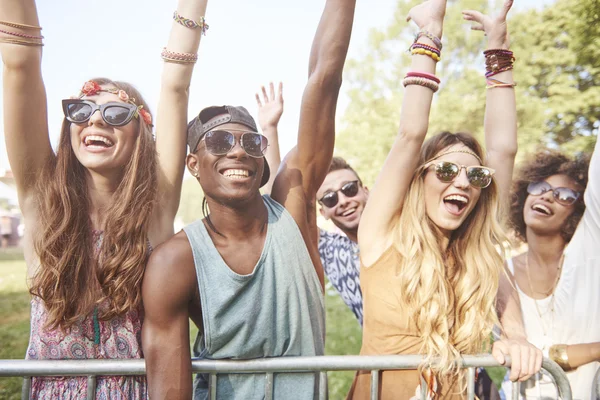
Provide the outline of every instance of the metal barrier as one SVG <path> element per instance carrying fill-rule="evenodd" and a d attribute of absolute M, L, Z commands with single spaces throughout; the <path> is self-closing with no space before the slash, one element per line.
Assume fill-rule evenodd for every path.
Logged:
<path fill-rule="evenodd" d="M 284 357 L 238 361 L 234 360 L 192 360 L 192 372 L 209 374 L 210 390 L 210 399 L 216 399 L 216 383 L 218 374 L 237 373 L 266 373 L 265 399 L 273 399 L 274 372 L 320 372 L 319 400 L 327 400 L 326 371 L 371 370 L 371 400 L 378 399 L 379 379 L 379 372 L 383 370 L 395 370 L 416 369 L 424 358 L 420 355 L 395 355 L 393 356 L 327 356 L 305 357 Z M 11 377 L 20 376 L 24 377 L 22 399 L 29 399 L 32 376 L 87 376 L 87 399 L 95 400 L 96 376 L 145 375 L 145 364 L 143 359 L 133 360 L 0 360 L 0 377 Z M 466 368 L 468 377 L 467 398 L 473 400 L 475 393 L 475 367 L 498 367 L 499 363 L 490 355 L 478 355 L 462 357 L 461 368 Z M 571 389 L 566 375 L 556 363 L 544 357 L 543 368 L 555 378 L 561 400 L 572 400 Z M 513 385 L 513 399 L 518 399 L 519 383 Z M 421 399 L 425 399 L 425 389 L 421 394 Z M 510 366 L 510 358 L 505 365 Z"/>
<path fill-rule="evenodd" d="M 592 392 L 591 399 L 594 400 L 600 400 L 600 368 L 598 368 L 593 381 Z"/>

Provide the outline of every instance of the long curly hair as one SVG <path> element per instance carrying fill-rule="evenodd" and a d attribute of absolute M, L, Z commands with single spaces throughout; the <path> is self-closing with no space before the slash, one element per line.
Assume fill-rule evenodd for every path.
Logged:
<path fill-rule="evenodd" d="M 90 209 L 85 167 L 78 161 L 72 148 L 69 122 L 64 119 L 56 157 L 51 158 L 36 190 L 37 201 L 41 230 L 34 235 L 34 247 L 39 259 L 39 267 L 32 280 L 30 293 L 42 299 L 48 312 L 47 327 L 67 329 L 81 318 L 87 316 L 98 306 L 98 317 L 103 320 L 109 320 L 141 305 L 141 283 L 149 251 L 148 234 L 149 223 L 156 197 L 156 150 L 151 128 L 139 117 L 137 139 L 131 158 L 124 167 L 123 175 L 108 207 L 101 211 L 102 221 L 102 241 L 98 251 L 94 252 L 94 235 L 89 215 Z M 125 91 L 148 111 L 148 107 L 141 95 L 132 85 L 103 78 L 94 79 L 99 85 L 112 86 Z"/>
<path fill-rule="evenodd" d="M 576 158 L 571 158 L 557 151 L 545 150 L 535 154 L 531 159 L 521 165 L 517 173 L 517 177 L 513 182 L 511 193 L 511 207 L 509 215 L 511 225 L 519 238 L 527 243 L 526 228 L 523 213 L 525 202 L 528 196 L 527 188 L 529 183 L 543 181 L 551 176 L 559 174 L 566 175 L 580 186 L 582 195 L 587 185 L 589 164 L 589 156 L 583 155 Z M 582 197 L 574 205 L 573 213 L 566 220 L 561 231 L 561 236 L 568 243 L 571 239 L 585 210 L 585 204 Z"/>
<path fill-rule="evenodd" d="M 476 354 L 488 349 L 491 329 L 498 322 L 495 306 L 495 300 L 503 264 L 502 244 L 506 237 L 500 225 L 498 189 L 494 181 L 482 191 L 479 200 L 469 215 L 458 229 L 452 233 L 447 249 L 440 248 L 440 231 L 426 213 L 424 191 L 425 168 L 420 167 L 411 182 L 394 233 L 394 245 L 402 257 L 402 263 L 398 267 L 403 302 L 423 339 L 421 353 L 427 355 L 421 367 L 430 367 L 437 375 L 460 374 L 455 362 L 460 358 L 460 354 Z M 420 166 L 451 145 L 463 144 L 485 161 L 482 148 L 470 134 L 443 132 L 425 141 L 420 154 Z"/>

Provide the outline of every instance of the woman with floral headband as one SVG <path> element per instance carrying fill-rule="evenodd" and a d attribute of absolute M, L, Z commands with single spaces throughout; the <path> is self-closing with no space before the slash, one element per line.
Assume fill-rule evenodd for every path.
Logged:
<path fill-rule="evenodd" d="M 600 249 L 600 141 L 598 141 L 590 163 L 585 156 L 573 159 L 554 151 L 542 151 L 523 164 L 513 186 L 513 200 L 510 215 L 511 222 L 518 237 L 528 244 L 528 251 L 508 260 L 509 269 L 514 273 L 519 295 L 528 340 L 542 349 L 543 353 L 558 363 L 567 373 L 575 399 L 591 399 L 592 395 L 593 378 L 600 365 Z M 532 399 L 558 399 L 555 385 L 550 376 L 538 374 L 521 385 L 521 398 Z M 503 384 L 504 393 L 511 394 L 510 384 Z"/>
<path fill-rule="evenodd" d="M 10 164 L 16 180 L 20 204 L 26 227 L 24 246 L 31 292 L 31 336 L 26 358 L 31 359 L 116 359 L 141 358 L 141 282 L 146 261 L 152 248 L 172 236 L 174 218 L 178 207 L 186 150 L 188 88 L 201 34 L 206 28 L 204 20 L 206 1 L 180 0 L 167 46 L 162 53 L 165 62 L 158 112 L 156 142 L 152 133 L 153 119 L 139 92 L 127 83 L 101 79 L 86 82 L 78 96 L 63 101 L 64 120 L 56 155 L 52 150 L 48 136 L 46 95 L 41 73 L 42 38 L 34 0 L 5 0 L 0 3 L 0 50 L 4 66 L 3 94 L 6 143 Z M 86 399 L 86 377 L 39 377 L 33 379 L 31 397 L 42 399 Z M 145 377 L 97 377 L 96 398 L 142 399 L 148 398 Z"/>
<path fill-rule="evenodd" d="M 475 29 L 484 30 L 489 41 L 486 53 L 488 86 L 485 128 L 488 158 L 474 137 L 466 134 L 445 132 L 434 136 L 424 143 L 433 94 L 438 89 L 439 79 L 434 75 L 436 63 L 440 58 L 446 0 L 430 0 L 411 9 L 409 16 L 421 29 L 411 49 L 413 56 L 410 70 L 403 82 L 406 88 L 398 137 L 390 152 L 364 211 L 358 233 L 361 263 L 361 285 L 364 301 L 364 322 L 361 355 L 422 354 L 426 357 L 419 371 L 384 371 L 380 373 L 379 399 L 408 399 L 425 391 L 430 398 L 464 398 L 466 383 L 455 366 L 461 355 L 482 353 L 490 339 L 492 327 L 497 323 L 496 298 L 503 269 L 503 260 L 496 248 L 504 239 L 498 216 L 499 200 L 508 191 L 516 149 L 516 110 L 512 69 L 513 56 L 509 49 L 506 16 L 513 2 L 507 0 L 499 17 L 491 18 L 474 11 L 464 11 L 465 19 L 478 23 Z M 512 338 L 495 342 L 492 353 L 500 363 L 504 363 L 504 355 L 512 357 L 512 379 L 525 379 L 541 368 L 541 353 L 509 327 L 502 315 L 503 330 Z M 370 373 L 358 372 L 349 396 L 353 399 L 368 399 L 370 392 Z"/>

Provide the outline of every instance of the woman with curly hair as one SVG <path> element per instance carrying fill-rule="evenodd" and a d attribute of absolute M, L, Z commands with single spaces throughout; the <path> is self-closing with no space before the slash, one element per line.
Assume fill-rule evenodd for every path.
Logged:
<path fill-rule="evenodd" d="M 585 156 L 572 159 L 556 151 L 542 151 L 524 163 L 513 185 L 513 199 L 510 216 L 511 222 L 518 237 L 528 245 L 528 251 L 508 260 L 509 268 L 514 274 L 520 300 L 528 340 L 538 347 L 566 371 L 573 390 L 573 399 L 591 399 L 593 376 L 600 365 L 600 201 L 600 161 L 598 153 L 599 140 L 590 164 Z M 522 385 L 521 395 L 528 399 L 553 399 L 558 397 L 555 387 L 549 376 L 538 374 Z M 504 390 L 510 392 L 510 385 L 504 384 Z"/>
<path fill-rule="evenodd" d="M 31 0 L 8 0 L 0 2 L 0 50 L 4 67 L 3 92 L 6 145 L 10 163 L 17 185 L 20 206 L 25 220 L 24 248 L 31 294 L 31 334 L 26 359 L 125 359 L 142 357 L 140 338 L 143 313 L 141 305 L 141 283 L 150 250 L 173 235 L 173 222 L 178 207 L 186 150 L 188 89 L 202 29 L 192 29 L 175 21 L 163 59 L 176 62 L 165 64 L 158 110 L 156 143 L 152 131 L 152 117 L 141 95 L 132 85 L 107 79 L 96 79 L 86 82 L 78 96 L 63 100 L 64 119 L 56 154 L 51 147 L 48 132 L 46 95 L 41 73 L 42 39 L 35 2 Z M 86 399 L 87 381 L 85 377 L 41 377 L 33 379 L 31 397 L 38 399 Z M 96 398 L 142 399 L 147 397 L 145 377 L 97 377 Z M 178 12 L 197 21 L 203 21 L 207 1 L 180 0 Z"/>
<path fill-rule="evenodd" d="M 446 4 L 445 0 L 430 0 L 411 9 L 409 16 L 421 29 L 413 46 L 411 70 L 403 82 L 406 87 L 398 136 L 378 178 L 362 216 L 358 234 L 361 264 L 361 284 L 364 300 L 364 327 L 361 354 L 424 354 L 426 359 L 417 371 L 383 371 L 380 376 L 380 399 L 408 399 L 425 390 L 430 398 L 464 398 L 466 385 L 457 367 L 461 354 L 480 354 L 489 342 L 493 326 L 498 323 L 496 300 L 504 261 L 496 247 L 505 240 L 499 215 L 499 199 L 508 195 L 516 149 L 516 107 L 512 75 L 512 54 L 509 50 L 506 17 L 513 1 L 507 0 L 499 17 L 492 18 L 473 11 L 464 11 L 465 19 L 478 23 L 475 29 L 484 30 L 488 39 L 488 48 L 504 66 L 502 71 L 496 70 L 488 85 L 485 130 L 488 157 L 473 136 L 446 132 L 432 137 L 424 143 L 433 94 L 439 82 L 434 74 L 441 47 L 440 41 Z M 527 378 L 541 367 L 541 353 L 520 337 L 495 341 L 492 353 L 503 364 L 505 355 L 512 355 L 512 379 Z M 353 400 L 370 398 L 370 373 L 358 372 L 349 396 Z"/>

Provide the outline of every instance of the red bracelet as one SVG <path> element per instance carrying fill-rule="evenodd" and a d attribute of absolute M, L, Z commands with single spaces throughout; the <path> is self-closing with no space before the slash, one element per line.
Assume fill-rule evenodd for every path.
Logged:
<path fill-rule="evenodd" d="M 433 81 L 437 83 L 438 84 L 440 83 L 440 79 L 434 75 L 429 73 L 414 71 L 411 71 L 407 72 L 406 77 L 416 77 L 425 78 Z"/>

